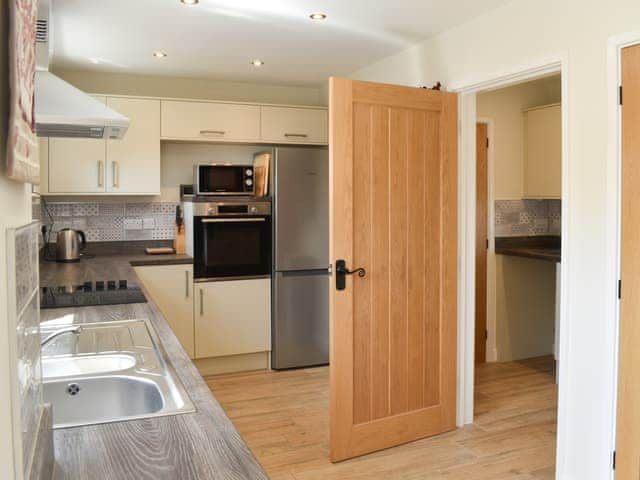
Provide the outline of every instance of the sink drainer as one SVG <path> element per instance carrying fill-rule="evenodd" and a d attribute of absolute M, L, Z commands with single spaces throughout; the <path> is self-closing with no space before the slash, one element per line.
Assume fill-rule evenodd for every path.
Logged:
<path fill-rule="evenodd" d="M 67 393 L 72 396 L 74 396 L 78 394 L 80 390 L 80 386 L 76 383 L 70 383 L 67 387 Z"/>

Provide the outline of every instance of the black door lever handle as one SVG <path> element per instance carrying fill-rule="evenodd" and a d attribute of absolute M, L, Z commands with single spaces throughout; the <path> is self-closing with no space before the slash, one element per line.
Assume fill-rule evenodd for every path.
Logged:
<path fill-rule="evenodd" d="M 366 270 L 363 268 L 357 268 L 353 270 L 349 270 L 346 266 L 346 262 L 341 259 L 336 261 L 336 290 L 344 290 L 346 287 L 346 275 L 356 274 L 360 277 L 364 277 L 366 274 Z"/>

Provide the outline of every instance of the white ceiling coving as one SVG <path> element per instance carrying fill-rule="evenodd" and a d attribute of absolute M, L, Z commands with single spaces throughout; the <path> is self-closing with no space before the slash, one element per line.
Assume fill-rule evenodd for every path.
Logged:
<path fill-rule="evenodd" d="M 177 0 L 52 0 L 53 68 L 153 75 L 162 75 L 279 84 L 319 86 L 331 75 L 344 75 L 406 48 L 416 42 L 487 12 L 510 0 L 201 0 L 198 5 L 186 6 Z M 325 12 L 329 17 L 323 21 L 311 21 L 309 15 L 315 12 Z M 266 63 L 258 69 L 250 64 L 255 58 Z M 168 57 L 159 59 L 152 56 L 155 51 L 165 52 Z"/>

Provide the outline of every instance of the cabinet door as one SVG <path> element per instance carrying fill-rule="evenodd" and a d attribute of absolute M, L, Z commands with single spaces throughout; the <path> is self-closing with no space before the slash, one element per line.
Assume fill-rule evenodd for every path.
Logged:
<path fill-rule="evenodd" d="M 524 123 L 525 156 L 524 165 L 524 193 L 526 198 L 561 198 L 561 154 L 562 150 L 561 143 L 562 132 L 561 121 L 561 105 L 554 105 L 525 112 Z"/>
<path fill-rule="evenodd" d="M 179 140 L 218 141 L 258 141 L 260 137 L 260 107 L 252 105 L 229 104 L 202 102 L 168 101 L 162 101 L 162 110 L 161 133 L 163 138 Z"/>
<path fill-rule="evenodd" d="M 107 97 L 107 103 L 109 107 L 130 119 L 130 125 L 123 139 L 119 140 L 107 140 L 106 154 L 107 168 L 107 193 L 154 194 L 160 194 L 160 100 L 111 97 Z"/>
<path fill-rule="evenodd" d="M 224 356 L 269 351 L 271 347 L 270 331 L 271 327 L 271 298 L 270 289 L 271 279 L 259 279 L 195 283 L 197 294 L 195 300 L 195 344 L 196 358 L 202 358 Z"/>
<path fill-rule="evenodd" d="M 316 109 L 281 107 L 262 107 L 261 114 L 261 120 L 262 140 L 271 142 L 284 143 L 315 144 L 328 144 L 328 117 L 326 109 Z"/>
<path fill-rule="evenodd" d="M 194 358 L 194 326 L 193 303 L 193 265 L 168 265 L 166 266 L 152 266 L 136 267 L 135 271 L 138 277 L 149 293 L 190 358 Z"/>
<path fill-rule="evenodd" d="M 105 193 L 105 178 L 106 144 L 105 140 L 98 139 L 57 138 L 51 137 L 49 141 L 49 193 Z M 93 97 L 102 102 L 106 104 L 106 97 Z"/>

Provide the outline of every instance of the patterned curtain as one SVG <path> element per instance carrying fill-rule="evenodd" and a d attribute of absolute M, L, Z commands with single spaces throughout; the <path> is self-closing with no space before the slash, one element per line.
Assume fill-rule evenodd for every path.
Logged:
<path fill-rule="evenodd" d="M 15 181 L 39 184 L 39 166 L 38 141 L 35 132 L 34 103 L 34 91 L 36 60 L 36 32 L 38 0 L 9 0 L 9 71 L 10 107 L 9 130 L 7 138 L 7 176 Z"/>

